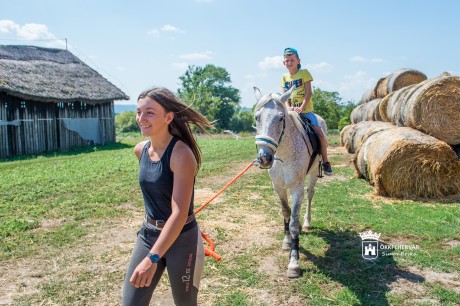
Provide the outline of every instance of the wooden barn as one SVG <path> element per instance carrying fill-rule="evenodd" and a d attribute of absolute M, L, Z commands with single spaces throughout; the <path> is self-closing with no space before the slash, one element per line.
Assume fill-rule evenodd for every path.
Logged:
<path fill-rule="evenodd" d="M 129 100 L 127 95 L 67 50 L 45 48 L 33 46 L 22 46 L 0 45 L 0 159 L 20 155 L 36 154 L 85 146 L 111 143 L 115 141 L 114 100 Z"/>

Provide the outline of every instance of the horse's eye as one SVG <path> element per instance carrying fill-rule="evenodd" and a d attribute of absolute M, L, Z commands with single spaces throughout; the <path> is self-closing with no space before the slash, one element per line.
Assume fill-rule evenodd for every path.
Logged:
<path fill-rule="evenodd" d="M 284 120 L 284 115 L 280 117 L 279 121 L 282 122 L 280 121 Z"/>
<path fill-rule="evenodd" d="M 255 115 L 255 120 L 258 121 L 259 119 L 259 114 Z"/>

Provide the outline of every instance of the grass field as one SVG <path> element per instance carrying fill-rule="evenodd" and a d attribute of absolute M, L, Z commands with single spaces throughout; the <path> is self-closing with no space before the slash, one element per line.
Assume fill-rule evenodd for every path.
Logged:
<path fill-rule="evenodd" d="M 199 226 L 216 243 L 216 251 L 224 258 L 219 262 L 207 257 L 199 298 L 200 305 L 460 305 L 460 203 L 441 201 L 421 202 L 390 199 L 373 195 L 373 189 L 366 181 L 355 178 L 350 156 L 338 144 L 337 134 L 331 136 L 329 149 L 335 175 L 318 180 L 312 211 L 312 231 L 300 235 L 302 278 L 291 280 L 285 276 L 289 253 L 280 250 L 283 231 L 281 211 L 266 171 L 253 167 L 198 215 Z M 143 205 L 137 182 L 138 164 L 131 150 L 139 137 L 126 137 L 119 143 L 109 146 L 0 162 L 0 304 L 25 305 L 119 305 L 123 280 L 136 234 L 143 217 Z M 255 158 L 254 138 L 250 137 L 234 140 L 226 136 L 210 136 L 198 139 L 203 152 L 203 165 L 196 182 L 196 207 L 203 203 Z M 371 261 L 362 259 L 360 233 L 368 229 L 381 234 L 380 241 L 387 245 L 417 245 L 417 249 L 403 252 L 396 250 L 383 254 Z M 152 305 L 172 305 L 166 274 L 152 299 Z"/>

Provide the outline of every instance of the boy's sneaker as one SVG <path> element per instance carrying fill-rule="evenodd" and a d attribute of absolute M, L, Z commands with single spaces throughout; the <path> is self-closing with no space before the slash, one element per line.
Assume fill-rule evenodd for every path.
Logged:
<path fill-rule="evenodd" d="M 323 162 L 323 170 L 326 175 L 332 175 L 332 170 L 331 166 L 329 162 L 325 162 L 324 164 Z"/>

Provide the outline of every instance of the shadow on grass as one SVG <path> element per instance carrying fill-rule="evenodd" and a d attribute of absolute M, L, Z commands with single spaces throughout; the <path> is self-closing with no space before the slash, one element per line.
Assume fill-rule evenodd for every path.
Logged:
<path fill-rule="evenodd" d="M 129 144 L 118 142 L 114 142 L 116 143 L 111 143 L 106 145 L 90 146 L 76 148 L 64 151 L 59 151 L 47 152 L 42 154 L 36 155 L 23 155 L 11 157 L 10 158 L 0 159 L 0 163 L 3 162 L 19 161 L 26 160 L 32 160 L 38 158 L 38 157 L 43 158 L 55 157 L 64 156 L 70 156 L 89 153 L 100 151 L 118 150 L 121 149 L 131 148 L 134 146 Z"/>
<path fill-rule="evenodd" d="M 425 279 L 419 275 L 414 274 L 408 271 L 398 268 L 397 264 L 392 256 L 384 256 L 383 252 L 379 252 L 379 257 L 373 260 L 365 260 L 362 256 L 361 238 L 356 232 L 347 230 L 343 231 L 338 231 L 317 229 L 313 229 L 310 233 L 302 235 L 314 235 L 323 239 L 329 246 L 324 256 L 317 256 L 302 248 L 300 251 L 317 267 L 318 271 L 331 279 L 342 284 L 350 290 L 359 300 L 362 305 L 390 305 L 386 295 L 390 290 L 390 284 L 402 278 L 406 279 L 410 282 L 415 283 L 422 283 Z"/>

